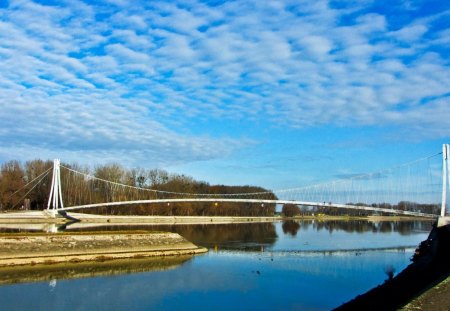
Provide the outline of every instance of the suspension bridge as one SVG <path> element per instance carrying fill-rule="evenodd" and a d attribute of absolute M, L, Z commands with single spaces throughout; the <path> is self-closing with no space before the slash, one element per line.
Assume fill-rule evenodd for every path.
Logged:
<path fill-rule="evenodd" d="M 138 187 L 134 185 L 103 179 L 89 173 L 80 171 L 62 164 L 58 159 L 54 160 L 53 166 L 29 182 L 23 187 L 32 189 L 51 176 L 51 182 L 46 212 L 53 216 L 63 212 L 88 210 L 114 206 L 124 208 L 134 205 L 166 204 L 168 206 L 178 203 L 210 203 L 220 208 L 220 203 L 241 203 L 258 205 L 262 208 L 267 205 L 280 204 L 292 204 L 306 208 L 330 208 L 367 211 L 366 212 L 428 217 L 447 216 L 447 197 L 450 182 L 449 165 L 450 145 L 445 144 L 439 153 L 381 171 L 314 185 L 287 189 L 246 193 L 196 193 L 163 191 L 144 186 Z"/>

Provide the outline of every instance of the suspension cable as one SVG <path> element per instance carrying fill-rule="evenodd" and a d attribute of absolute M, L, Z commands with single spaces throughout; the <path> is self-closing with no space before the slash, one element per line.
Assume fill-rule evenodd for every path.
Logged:
<path fill-rule="evenodd" d="M 29 182 L 25 185 L 21 187 L 21 188 L 17 190 L 12 194 L 8 197 L 8 199 L 10 198 L 17 193 L 27 186 L 32 183 L 37 179 L 41 177 L 42 175 L 46 174 L 45 177 L 52 168 L 51 166 L 50 168 L 49 168 L 38 176 Z M 42 180 L 41 178 L 37 184 Z"/>
<path fill-rule="evenodd" d="M 18 202 L 11 208 L 13 209 L 30 193 L 48 174 L 50 170 L 51 169 L 47 170 L 45 175 L 28 191 L 25 195 L 18 200 Z"/>
<path fill-rule="evenodd" d="M 77 171 L 65 166 L 61 165 L 60 166 L 76 174 L 78 174 L 90 179 L 97 180 L 113 185 L 139 190 L 151 192 L 156 193 L 178 195 L 207 196 L 205 197 L 224 196 L 229 196 L 256 195 L 278 193 L 278 194 L 297 191 L 309 189 L 328 185 L 330 182 L 331 181 L 307 186 L 286 189 L 282 189 L 270 191 L 265 191 L 249 193 L 225 194 L 206 194 L 204 193 L 200 194 L 196 193 L 176 192 L 159 190 L 148 188 L 144 188 L 128 185 L 123 184 L 116 182 L 110 181 L 88 174 Z M 437 156 L 443 154 L 440 152 L 429 156 L 425 157 L 414 160 L 409 162 L 394 166 L 390 168 L 381 170 L 376 172 L 368 173 L 358 175 L 345 179 L 340 179 L 332 181 L 331 183 L 339 183 L 352 182 L 356 180 L 371 177 L 392 171 L 401 168 L 406 167 L 419 162 L 430 159 Z"/>
<path fill-rule="evenodd" d="M 113 185 L 125 187 L 132 189 L 140 190 L 145 191 L 156 193 L 168 194 L 181 195 L 206 196 L 222 196 L 224 195 L 229 196 L 233 196 L 257 194 L 271 193 L 273 193 L 269 191 L 250 193 L 227 194 L 204 194 L 206 193 L 200 194 L 195 193 L 175 192 L 159 190 L 148 188 L 144 188 L 133 186 L 111 181 L 106 180 L 92 175 L 83 173 L 72 169 L 62 165 L 59 165 L 62 167 L 76 174 L 78 174 L 86 177 L 89 179 L 97 180 L 105 182 Z"/>

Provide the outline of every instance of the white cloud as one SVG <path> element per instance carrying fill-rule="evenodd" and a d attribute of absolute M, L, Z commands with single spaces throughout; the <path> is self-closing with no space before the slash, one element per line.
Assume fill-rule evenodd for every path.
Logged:
<path fill-rule="evenodd" d="M 115 29 L 117 30 L 113 30 L 111 37 L 120 41 L 127 44 L 128 47 L 135 49 L 142 50 L 146 50 L 154 47 L 154 44 L 149 40 L 152 39 L 144 35 L 137 35 L 135 31 L 130 30 L 126 29 Z"/>
<path fill-rule="evenodd" d="M 427 31 L 429 29 L 425 26 L 427 25 L 420 24 L 416 24 L 414 25 L 410 25 L 406 26 L 401 29 L 394 32 L 391 34 L 397 39 L 403 41 L 412 42 L 416 41 L 422 37 Z"/>
<path fill-rule="evenodd" d="M 252 123 L 259 119 L 269 126 L 288 125 L 294 128 L 327 125 L 385 126 L 396 122 L 407 132 L 447 136 L 449 107 L 443 104 L 450 91 L 448 56 L 445 52 L 449 36 L 448 30 L 443 29 L 430 36 L 430 24 L 443 16 L 409 22 L 392 30 L 389 17 L 380 12 L 366 13 L 367 2 L 359 2 L 351 7 L 333 8 L 325 1 L 233 1 L 214 6 L 194 1 L 188 3 L 138 2 L 128 5 L 119 0 L 111 0 L 89 5 L 79 0 L 53 6 L 39 5 L 29 0 L 11 1 L 9 7 L 0 9 L 0 118 L 5 121 L 0 128 L 0 137 L 5 143 L 3 157 L 13 152 L 15 146 L 20 153 L 28 146 L 43 151 L 47 148 L 79 155 L 83 150 L 91 156 L 99 152 L 117 156 L 127 150 L 140 159 L 152 157 L 159 163 L 179 162 L 219 157 L 242 145 L 239 141 L 245 134 L 239 127 L 240 122 Z M 198 135 L 197 123 L 224 122 L 235 130 L 219 138 L 212 132 Z"/>
<path fill-rule="evenodd" d="M 315 57 L 320 57 L 328 54 L 332 48 L 332 43 L 327 38 L 318 36 L 306 36 L 302 38 L 301 39 L 302 44 L 306 50 L 310 53 L 310 57 L 314 58 Z"/>
<path fill-rule="evenodd" d="M 125 12 L 121 11 L 112 16 L 109 21 L 114 24 L 116 27 L 128 29 L 139 30 L 143 31 L 147 29 L 148 25 L 145 20 L 145 16 L 137 15 L 132 13 L 130 14 L 126 14 Z"/>
<path fill-rule="evenodd" d="M 157 50 L 156 54 L 160 56 L 171 60 L 176 58 L 178 65 L 187 63 L 190 64 L 196 62 L 196 54 L 194 50 L 190 46 L 190 39 L 184 35 L 180 35 L 172 33 L 167 33 L 165 39 L 164 46 Z"/>

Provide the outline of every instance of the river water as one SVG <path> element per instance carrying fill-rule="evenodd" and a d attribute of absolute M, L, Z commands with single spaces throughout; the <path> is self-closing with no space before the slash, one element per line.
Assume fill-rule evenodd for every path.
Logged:
<path fill-rule="evenodd" d="M 132 229 L 150 229 L 177 232 L 194 243 L 207 247 L 210 251 L 203 255 L 176 258 L 165 261 L 132 260 L 115 264 L 106 262 L 100 267 L 94 268 L 85 266 L 51 268 L 47 273 L 31 271 L 10 281 L 21 283 L 0 285 L 1 309 L 6 310 L 329 310 L 382 283 L 387 279 L 390 271 L 395 275 L 407 266 L 416 246 L 428 237 L 432 222 L 384 222 L 376 223 L 364 221 L 291 221 L 269 223 L 216 225 L 167 225 L 132 227 Z M 97 230 L 131 229 L 123 227 L 102 227 Z"/>

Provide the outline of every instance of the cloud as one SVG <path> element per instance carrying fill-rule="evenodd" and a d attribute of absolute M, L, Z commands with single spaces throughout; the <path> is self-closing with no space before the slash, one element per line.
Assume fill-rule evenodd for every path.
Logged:
<path fill-rule="evenodd" d="M 385 172 L 379 172 L 370 174 L 364 173 L 359 173 L 361 174 L 353 173 L 344 173 L 335 175 L 335 179 L 336 178 L 340 180 L 359 180 L 357 181 L 364 180 L 384 179 L 388 178 L 388 174 Z"/>
<path fill-rule="evenodd" d="M 413 25 L 409 25 L 400 29 L 400 30 L 393 32 L 392 35 L 397 39 L 402 41 L 411 42 L 415 42 L 421 38 L 427 31 L 429 29 L 425 26 L 427 25 L 420 24 L 417 24 Z"/>
<path fill-rule="evenodd" d="M 324 1 L 278 2 L 244 1 L 225 2 L 213 5 L 196 1 L 177 3 L 135 1 L 131 6 L 120 0 L 111 0 L 89 4 L 82 1 L 70 1 L 51 6 L 27 0 L 15 0 L 0 9 L 0 116 L 2 121 L 0 137 L 3 143 L 0 158 L 23 153 L 28 148 L 44 154 L 62 153 L 92 157 L 99 153 L 104 158 L 135 156 L 140 161 L 151 158 L 154 162 L 169 164 L 221 157 L 245 145 L 246 134 L 240 127 L 241 122 L 256 124 L 259 119 L 269 126 L 285 126 L 303 128 L 326 125 L 393 126 L 400 128 L 402 135 L 423 139 L 431 137 L 448 137 L 450 106 L 446 105 L 450 91 L 448 52 L 449 30 L 444 27 L 449 17 L 441 12 L 401 21 L 395 19 L 395 13 L 376 9 L 370 1 L 357 1 L 351 5 Z M 234 130 L 220 136 L 206 128 L 202 132 L 191 130 L 200 124 L 225 122 Z"/>

